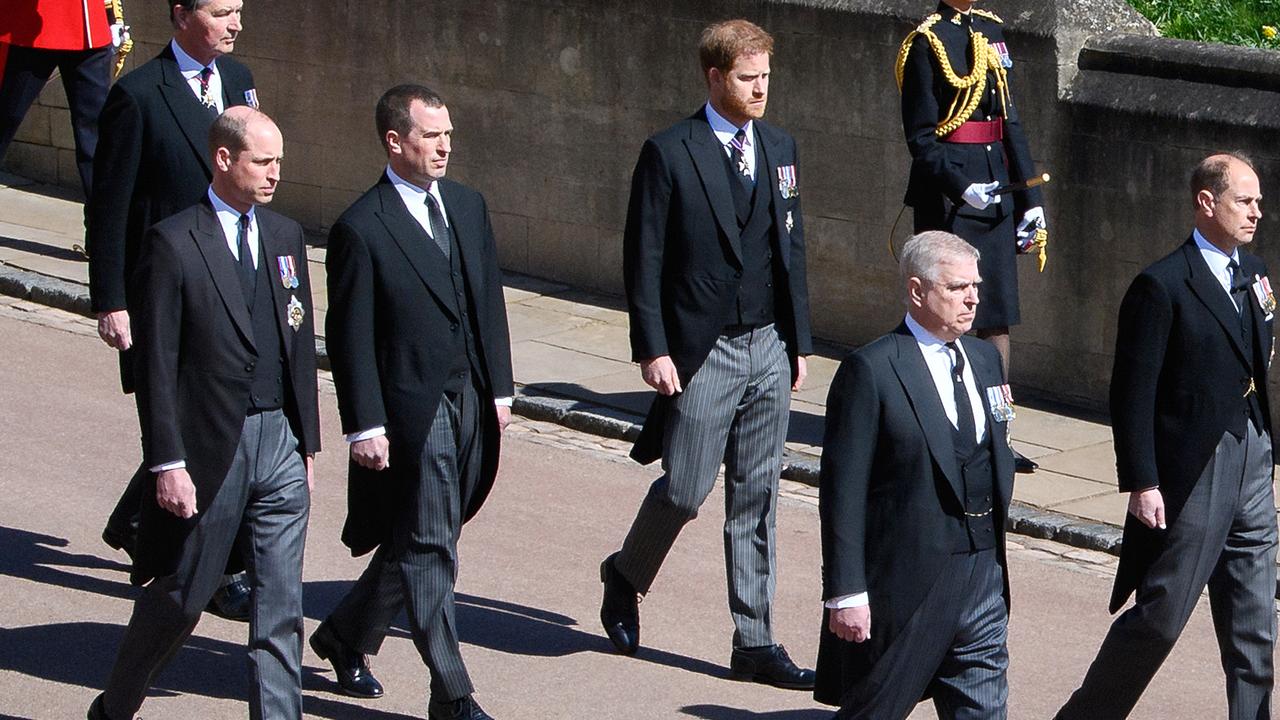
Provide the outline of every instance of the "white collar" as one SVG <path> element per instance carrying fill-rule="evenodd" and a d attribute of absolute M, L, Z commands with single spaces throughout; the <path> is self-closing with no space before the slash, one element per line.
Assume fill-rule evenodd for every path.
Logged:
<path fill-rule="evenodd" d="M 745 131 L 746 138 L 744 146 L 749 147 L 753 144 L 753 120 L 748 120 L 746 124 L 740 128 L 734 125 L 717 112 L 708 100 L 705 106 L 706 117 L 713 132 L 722 145 L 728 145 L 740 129 Z"/>
<path fill-rule="evenodd" d="M 190 79 L 198 75 L 206 66 L 195 59 L 185 51 L 181 47 L 175 39 L 171 39 L 170 45 L 174 54 L 180 72 L 186 79 Z M 219 72 L 217 67 L 216 60 L 210 62 L 208 66 L 212 71 L 213 75 L 218 76 Z"/>
<path fill-rule="evenodd" d="M 249 210 L 245 213 L 240 212 L 221 199 L 210 184 L 208 191 L 208 196 L 212 204 L 216 214 L 229 214 L 234 217 L 234 221 L 238 223 L 239 217 L 243 214 L 248 216 L 251 226 L 256 218 L 255 212 L 256 206 L 251 206 Z"/>
<path fill-rule="evenodd" d="M 947 351 L 945 342 L 927 330 L 912 316 L 908 313 L 905 319 L 905 323 L 919 345 L 924 349 L 939 351 Z"/>

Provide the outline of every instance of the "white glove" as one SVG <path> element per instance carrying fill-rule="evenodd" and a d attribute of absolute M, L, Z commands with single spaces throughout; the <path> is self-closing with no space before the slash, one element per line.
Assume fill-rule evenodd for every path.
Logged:
<path fill-rule="evenodd" d="M 126 43 L 130 38 L 130 27 L 125 25 L 121 21 L 110 26 L 112 37 L 112 44 L 114 48 L 118 49 Z"/>
<path fill-rule="evenodd" d="M 1026 211 L 1016 230 L 1016 242 L 1019 252 L 1026 252 L 1030 249 L 1032 241 L 1036 234 L 1037 230 L 1046 228 L 1046 223 L 1043 208 L 1038 206 Z"/>
<path fill-rule="evenodd" d="M 983 210 L 989 206 L 1000 202 L 1002 196 L 992 194 L 999 186 L 999 182 L 994 182 L 987 183 L 973 183 L 963 192 L 962 197 L 967 204 L 976 209 Z"/>

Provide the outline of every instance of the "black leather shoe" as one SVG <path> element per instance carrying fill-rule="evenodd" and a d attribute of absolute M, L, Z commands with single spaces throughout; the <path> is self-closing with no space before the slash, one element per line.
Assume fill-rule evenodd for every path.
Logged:
<path fill-rule="evenodd" d="M 101 536 L 104 543 L 113 549 L 124 551 L 129 557 L 131 562 L 135 562 L 134 551 L 136 536 L 132 533 L 123 532 L 108 525 L 102 532 Z"/>
<path fill-rule="evenodd" d="M 1026 457 L 1016 450 L 1013 450 L 1015 465 L 1015 472 L 1027 474 L 1035 472 L 1039 467 L 1038 463 Z"/>
<path fill-rule="evenodd" d="M 433 698 L 428 702 L 428 720 L 495 720 L 483 710 L 470 694 L 456 700 L 448 701 L 438 701 Z"/>
<path fill-rule="evenodd" d="M 604 560 L 600 566 L 601 580 L 604 586 L 602 603 L 600 611 L 600 619 L 608 637 L 619 652 L 626 655 L 632 655 L 637 652 L 639 645 L 639 616 L 637 594 L 635 589 L 617 569 L 615 563 L 617 552 Z"/>
<path fill-rule="evenodd" d="M 814 687 L 815 675 L 813 670 L 799 668 L 791 659 L 781 644 L 756 648 L 735 648 L 732 653 L 730 665 L 731 675 L 736 679 L 760 683 L 786 689 L 809 690 Z"/>
<path fill-rule="evenodd" d="M 334 670 L 339 687 L 343 694 L 359 698 L 372 699 L 381 697 L 384 693 L 383 687 L 372 674 L 364 655 L 345 645 L 327 622 L 322 622 L 309 639 L 310 646 L 321 659 L 329 661 Z"/>
<path fill-rule="evenodd" d="M 104 710 L 103 703 L 103 695 L 99 694 L 90 706 L 87 713 L 87 720 L 111 720 Z"/>
<path fill-rule="evenodd" d="M 237 579 L 230 582 L 217 589 L 206 607 L 207 612 L 231 621 L 248 622 L 250 614 L 251 591 L 248 585 L 242 580 Z"/>

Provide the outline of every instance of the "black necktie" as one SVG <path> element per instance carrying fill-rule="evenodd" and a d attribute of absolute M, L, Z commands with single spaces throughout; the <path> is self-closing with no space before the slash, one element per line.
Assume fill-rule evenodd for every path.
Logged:
<path fill-rule="evenodd" d="M 435 198 L 428 192 L 426 196 L 426 204 L 428 211 L 430 224 L 434 241 L 446 258 L 451 258 L 451 248 L 449 230 L 444 220 L 443 215 Z"/>
<path fill-rule="evenodd" d="M 746 131 L 740 128 L 730 142 L 732 164 L 739 179 L 745 188 L 750 189 L 754 182 L 751 176 L 750 168 L 746 159 Z"/>
<path fill-rule="evenodd" d="M 255 290 L 256 272 L 253 262 L 249 239 L 249 229 L 250 219 L 246 213 L 239 216 L 237 240 L 239 251 L 239 269 L 242 288 L 247 300 L 251 299 Z"/>
<path fill-rule="evenodd" d="M 1230 275 L 1230 295 L 1239 313 L 1245 306 L 1249 284 L 1248 282 L 1242 279 L 1239 265 L 1235 259 L 1231 259 L 1228 264 Z"/>
<path fill-rule="evenodd" d="M 953 366 L 951 375 L 957 415 L 957 435 L 964 448 L 972 448 L 976 443 L 976 427 L 974 419 L 972 406 L 963 377 L 965 364 L 964 357 L 961 353 L 956 341 L 945 343 L 953 359 Z"/>

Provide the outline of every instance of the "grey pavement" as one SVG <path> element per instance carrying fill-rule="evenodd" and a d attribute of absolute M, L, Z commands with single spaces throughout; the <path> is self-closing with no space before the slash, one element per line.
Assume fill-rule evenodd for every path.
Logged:
<path fill-rule="evenodd" d="M 723 492 L 718 487 L 679 540 L 641 609 L 644 647 L 634 659 L 615 655 L 598 625 L 599 559 L 616 547 L 655 472 L 626 459 L 627 442 L 575 431 L 555 423 L 518 418 L 506 437 L 497 485 L 484 510 L 463 532 L 460 549 L 458 631 L 482 704 L 500 720 L 610 719 L 823 720 L 832 714 L 801 693 L 735 682 L 726 677 L 732 626 L 727 613 L 721 543 Z M 123 557 L 97 538 L 107 513 L 139 458 L 136 419 L 131 399 L 119 393 L 113 353 L 98 341 L 91 320 L 22 300 L 0 299 L 0 458 L 0 711 L 7 720 L 78 719 L 106 679 L 136 591 L 127 584 Z M 1010 718 L 1048 718 L 1079 682 L 1110 621 L 1105 608 L 1116 560 L 1109 555 L 1022 536 L 1011 543 Z M 245 626 L 206 616 L 160 678 L 141 712 L 142 717 L 229 720 L 246 717 Z M 346 455 L 336 420 L 336 401 L 328 373 L 321 373 L 322 451 L 318 456 L 304 577 L 306 629 L 312 632 L 367 560 L 351 557 L 337 540 L 345 512 Z M 774 613 L 777 637 L 802 664 L 814 662 L 820 613 L 818 512 L 806 485 L 784 481 L 778 510 L 779 574 Z M 380 701 L 359 701 L 336 695 L 332 671 L 307 649 L 304 653 L 304 705 L 307 718 L 389 720 L 424 717 L 428 679 L 402 623 L 398 623 L 372 666 L 388 690 Z M 1181 640 L 1132 717 L 1136 720 L 1225 717 L 1225 701 L 1208 609 L 1203 599 Z M 935 717 L 930 707 L 921 706 L 911 720 Z"/>
<path fill-rule="evenodd" d="M 626 314 L 619 298 L 587 292 L 531 277 L 507 274 L 506 295 L 518 392 L 516 412 L 531 418 L 556 422 L 576 429 L 615 438 L 632 438 L 654 394 L 641 380 L 637 366 L 630 362 Z M 1027 535 L 1117 553 L 1126 500 L 1117 492 L 1111 430 L 1105 423 L 1052 408 L 1020 405 L 1011 429 L 1014 447 L 1041 464 L 1036 474 L 1019 475 L 1015 484 L 1013 530 Z M 82 206 L 69 191 L 31 183 L 15 176 L 0 174 L 0 292 L 87 314 L 87 264 L 77 247 L 83 242 Z M 803 390 L 794 396 L 783 478 L 816 485 L 826 395 L 842 350 L 830 347 L 809 359 L 809 379 Z M 327 302 L 324 279 L 324 248 L 313 247 L 309 252 L 318 328 L 322 328 Z"/>

